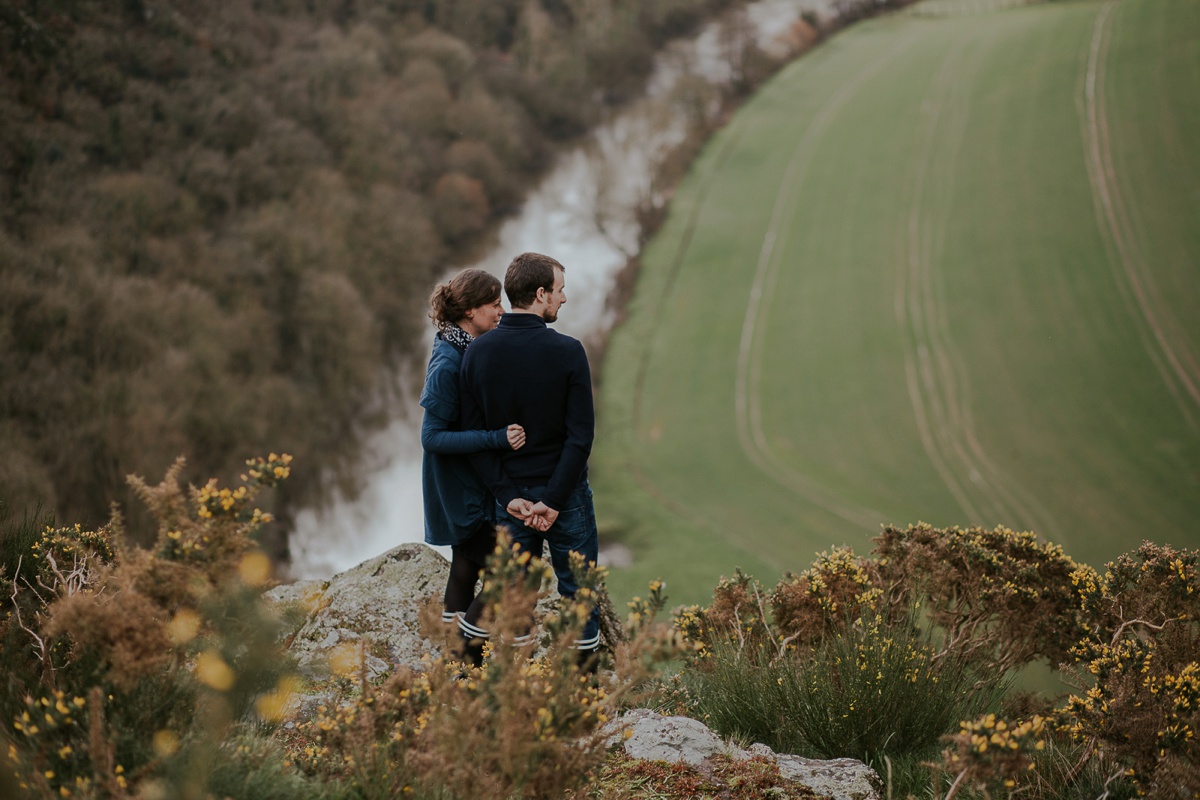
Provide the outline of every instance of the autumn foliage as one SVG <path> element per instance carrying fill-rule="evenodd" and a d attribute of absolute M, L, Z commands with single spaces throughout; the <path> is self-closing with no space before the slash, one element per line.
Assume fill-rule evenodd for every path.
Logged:
<path fill-rule="evenodd" d="M 273 557 L 285 556 L 288 514 L 320 503 L 336 491 L 355 492 L 362 444 L 387 418 L 397 372 L 416 358 L 425 296 L 447 268 L 475 256 L 482 236 L 496 226 L 551 163 L 554 153 L 634 92 L 648 74 L 655 49 L 738 0 L 534 2 L 519 0 L 402 0 L 385 4 L 280 0 L 261 3 L 161 0 L 17 0 L 0 4 L 0 439 L 0 496 L 17 510 L 43 505 L 63 519 L 99 526 L 114 498 L 128 509 L 126 528 L 141 544 L 150 541 L 152 523 L 123 479 L 130 471 L 162 472 L 185 453 L 185 480 L 234 479 L 244 452 L 283 446 L 307 467 L 270 500 L 283 525 L 263 532 Z"/>

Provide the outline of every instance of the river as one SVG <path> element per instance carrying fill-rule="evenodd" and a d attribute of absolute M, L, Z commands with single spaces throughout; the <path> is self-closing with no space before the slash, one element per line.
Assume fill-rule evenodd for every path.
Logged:
<path fill-rule="evenodd" d="M 567 268 L 567 304 L 554 328 L 593 345 L 603 339 L 616 317 L 609 302 L 618 275 L 638 249 L 641 233 L 637 211 L 646 201 L 659 206 L 667 201 L 653 186 L 653 175 L 664 159 L 688 134 L 688 117 L 680 112 L 680 89 L 686 85 L 694 99 L 697 86 L 711 88 L 701 115 L 719 113 L 718 92 L 731 83 L 745 42 L 754 42 L 769 55 L 782 60 L 794 53 L 796 24 L 807 11 L 824 24 L 834 20 L 836 0 L 761 0 L 748 5 L 734 28 L 711 22 L 693 38 L 671 42 L 659 55 L 642 97 L 620 109 L 578 146 L 561 154 L 550 172 L 525 200 L 519 213 L 501 225 L 493 251 L 475 265 L 501 277 L 513 255 L 526 251 L 544 252 L 560 260 Z M 363 492 L 354 500 L 337 502 L 323 512 L 300 511 L 290 543 L 293 575 L 298 578 L 324 578 L 351 567 L 398 544 L 423 540 L 420 428 L 421 414 L 415 392 L 397 417 L 375 440 L 363 469 L 369 472 Z M 433 338 L 429 325 L 426 352 Z"/>

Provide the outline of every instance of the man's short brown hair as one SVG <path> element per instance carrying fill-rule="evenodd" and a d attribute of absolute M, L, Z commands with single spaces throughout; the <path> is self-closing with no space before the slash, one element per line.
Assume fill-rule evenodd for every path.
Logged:
<path fill-rule="evenodd" d="M 528 308 L 535 302 L 537 288 L 544 288 L 548 293 L 553 290 L 556 269 L 565 272 L 565 268 L 554 258 L 537 253 L 527 252 L 516 256 L 507 268 L 504 281 L 504 289 L 512 308 Z"/>

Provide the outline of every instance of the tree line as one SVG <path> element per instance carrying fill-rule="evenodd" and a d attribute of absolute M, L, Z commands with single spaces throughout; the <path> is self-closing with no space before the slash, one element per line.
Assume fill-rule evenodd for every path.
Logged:
<path fill-rule="evenodd" d="M 304 464 L 275 503 L 285 531 L 290 510 L 326 501 L 337 487 L 351 492 L 365 439 L 386 420 L 397 392 L 393 376 L 413 357 L 427 291 L 446 267 L 469 260 L 563 145 L 639 89 L 659 45 L 741 0 L 257 0 L 230 4 L 213 0 L 17 0 L 0 5 L 0 501 L 14 514 L 39 505 L 61 518 L 99 523 L 113 500 L 131 508 L 126 474 L 160 472 L 183 454 L 188 478 L 237 475 L 246 453 L 284 449 Z"/>

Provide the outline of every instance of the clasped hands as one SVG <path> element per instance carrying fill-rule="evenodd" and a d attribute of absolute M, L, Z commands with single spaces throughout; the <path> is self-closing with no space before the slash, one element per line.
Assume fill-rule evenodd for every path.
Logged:
<path fill-rule="evenodd" d="M 535 503 L 523 498 L 516 498 L 508 503 L 507 510 L 509 514 L 523 521 L 526 526 L 541 532 L 547 531 L 554 523 L 559 515 L 558 511 L 547 506 L 541 500 Z"/>
<path fill-rule="evenodd" d="M 526 526 L 541 532 L 547 531 L 554 523 L 558 515 L 558 511 L 550 508 L 540 501 L 535 503 L 523 498 L 516 498 L 507 505 L 507 513 L 522 520 Z M 513 450 L 519 450 L 526 442 L 526 436 L 523 427 L 517 423 L 507 426 L 506 432 L 508 443 Z"/>

